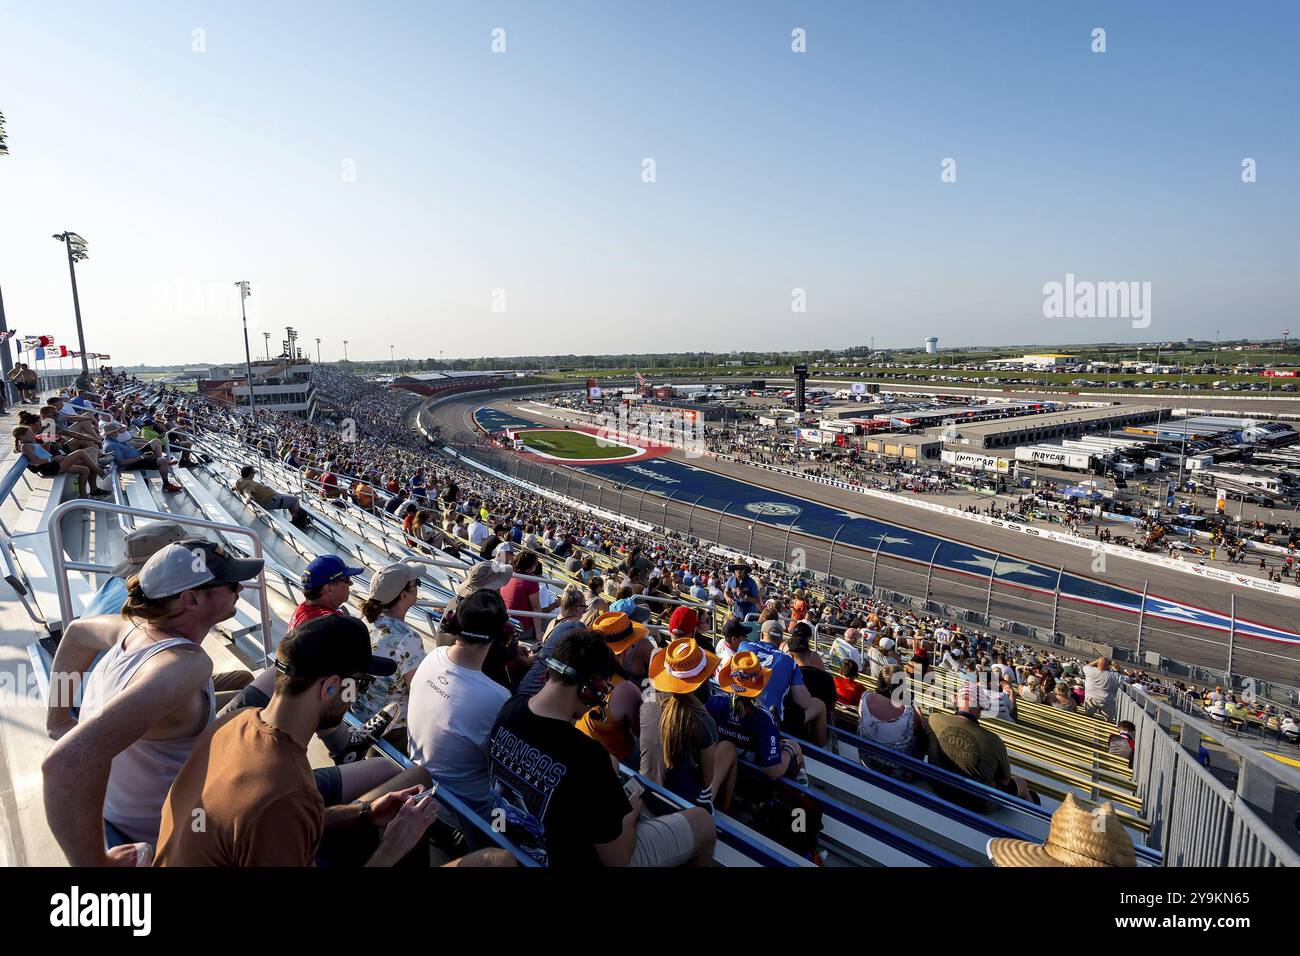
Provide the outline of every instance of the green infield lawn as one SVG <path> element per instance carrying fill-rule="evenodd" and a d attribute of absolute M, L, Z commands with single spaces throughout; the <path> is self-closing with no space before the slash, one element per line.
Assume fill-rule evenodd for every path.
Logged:
<path fill-rule="evenodd" d="M 569 430 L 548 430 L 523 431 L 520 436 L 525 448 L 559 457 L 577 460 L 586 460 L 618 458 L 635 453 L 638 449 L 625 445 L 608 441 L 603 442 L 595 436 L 588 433 Z"/>

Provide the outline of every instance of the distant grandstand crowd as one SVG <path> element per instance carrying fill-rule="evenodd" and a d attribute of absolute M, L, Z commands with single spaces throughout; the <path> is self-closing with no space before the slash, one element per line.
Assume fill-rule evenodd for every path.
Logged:
<path fill-rule="evenodd" d="M 320 555 L 303 574 L 304 594 L 273 667 L 259 675 L 215 675 L 206 692 L 222 697 L 223 713 L 181 753 L 123 729 L 117 738 L 131 756 L 108 775 L 102 751 L 111 735 L 91 732 L 125 686 L 119 670 L 185 624 L 199 638 L 228 611 L 253 564 L 210 553 L 199 574 L 178 534 L 153 533 L 121 571 L 116 612 L 157 635 L 147 648 L 111 618 L 91 618 L 69 625 L 54 664 L 87 671 L 92 648 L 109 652 L 89 678 L 101 715 L 79 726 L 66 706 L 51 706 L 50 733 L 60 740 L 45 769 L 51 824 L 72 863 L 211 865 L 411 864 L 429 842 L 458 865 L 508 865 L 510 856 L 476 841 L 464 821 L 437 819 L 427 788 L 436 779 L 486 819 L 500 812 L 510 838 L 540 862 L 556 867 L 701 864 L 711 860 L 718 811 L 762 827 L 762 809 L 737 793 L 738 762 L 756 763 L 771 782 L 806 781 L 803 746 L 837 748 L 837 718 L 880 749 L 860 759 L 878 771 L 909 780 L 902 756 L 923 760 L 1012 796 L 1038 801 L 1031 785 L 1011 772 L 1006 746 L 980 719 L 1014 720 L 1027 702 L 1100 717 L 1113 724 L 1110 753 L 1133 760 L 1133 725 L 1116 722 L 1118 693 L 1127 682 L 1170 696 L 1197 693 L 1137 671 L 1051 653 L 716 552 L 537 494 L 431 451 L 405 423 L 417 399 L 323 368 L 317 379 L 329 425 L 266 411 L 245 415 L 166 388 L 118 402 L 113 395 L 142 383 L 108 374 L 80 394 L 87 405 L 138 431 L 154 461 L 186 466 L 200 457 L 191 442 L 209 433 L 237 439 L 247 452 L 237 490 L 266 509 L 289 511 L 299 529 L 311 526 L 297 490 L 262 483 L 269 463 L 302 472 L 305 491 L 330 506 L 392 516 L 412 553 L 465 560 L 473 565 L 440 618 L 436 649 L 429 651 L 405 619 L 417 600 L 420 568 L 398 562 L 373 574 L 359 620 L 345 613 L 353 576 L 346 555 Z M 691 805 L 681 813 L 646 816 L 640 792 L 619 782 L 617 763 L 628 764 Z M 96 815 L 73 796 L 77 770 L 98 760 L 109 782 L 103 810 L 108 849 L 96 848 Z M 1294 720 L 1220 691 L 1211 704 L 1295 731 Z M 299 774 L 312 734 L 325 744 L 337 766 Z M 149 784 L 122 779 L 163 758 L 175 763 L 175 778 Z M 382 738 L 415 764 L 399 772 L 369 749 Z M 75 414 L 45 442 L 96 442 L 90 430 L 76 430 Z M 221 839 L 206 839 L 182 823 L 201 806 Z M 202 687 L 184 661 L 172 664 L 166 687 Z M 930 681 L 944 705 L 930 710 L 912 688 Z M 793 841 L 798 852 L 821 863 L 815 842 Z M 376 834 L 358 839 L 358 820 L 375 824 Z M 348 708 L 365 724 L 351 730 L 341 717 Z M 240 774 L 250 763 L 265 769 L 265 780 Z M 561 772 L 542 772 L 538 753 Z M 349 680 L 363 688 L 344 702 Z"/>

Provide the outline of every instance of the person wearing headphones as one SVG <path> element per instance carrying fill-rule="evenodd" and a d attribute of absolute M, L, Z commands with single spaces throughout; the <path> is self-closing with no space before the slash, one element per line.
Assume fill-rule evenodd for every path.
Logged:
<path fill-rule="evenodd" d="M 709 812 L 699 807 L 655 817 L 644 813 L 639 791 L 625 792 L 611 757 L 600 743 L 579 732 L 573 724 L 607 688 L 615 669 L 614 655 L 603 635 L 585 629 L 564 635 L 547 660 L 548 676 L 545 685 L 533 697 L 515 696 L 503 706 L 489 738 L 490 783 L 495 815 L 505 818 L 509 838 L 540 862 L 555 868 L 704 865 L 712 860 L 716 832 Z"/>

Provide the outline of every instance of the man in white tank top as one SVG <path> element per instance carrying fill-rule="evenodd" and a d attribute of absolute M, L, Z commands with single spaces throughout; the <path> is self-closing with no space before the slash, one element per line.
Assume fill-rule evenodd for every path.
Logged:
<path fill-rule="evenodd" d="M 80 682 L 99 650 L 106 653 L 85 682 L 79 718 L 71 728 L 51 728 L 60 737 L 43 764 L 45 809 L 52 832 L 72 866 L 133 865 L 135 854 L 130 844 L 105 851 L 107 828 L 132 841 L 155 844 L 167 791 L 198 737 L 216 715 L 211 658 L 199 646 L 214 625 L 233 616 L 242 582 L 261 575 L 263 561 L 235 559 L 214 542 L 195 538 L 172 544 L 156 553 L 129 583 L 129 595 L 121 617 L 104 616 L 70 623 L 61 641 L 52 667 L 51 694 L 65 695 Z"/>

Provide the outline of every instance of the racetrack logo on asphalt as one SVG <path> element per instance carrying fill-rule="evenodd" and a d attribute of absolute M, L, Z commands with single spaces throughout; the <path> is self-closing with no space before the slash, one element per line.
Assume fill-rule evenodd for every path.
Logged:
<path fill-rule="evenodd" d="M 746 510 L 757 515 L 766 516 L 795 516 L 801 513 L 802 509 L 797 506 L 775 502 L 756 502 L 744 505 Z"/>

